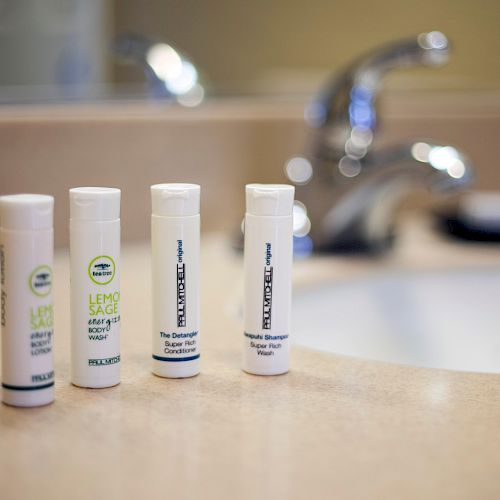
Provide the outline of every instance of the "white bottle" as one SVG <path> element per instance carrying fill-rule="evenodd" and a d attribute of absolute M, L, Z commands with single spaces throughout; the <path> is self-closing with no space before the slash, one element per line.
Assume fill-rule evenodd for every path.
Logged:
<path fill-rule="evenodd" d="M 275 375 L 285 373 L 289 370 L 289 349 L 292 265 L 293 249 L 293 215 L 294 187 L 289 185 L 257 184 L 248 184 L 246 188 L 246 210 L 244 228 L 245 233 L 244 254 L 244 330 L 243 371 L 259 375 Z"/>
<path fill-rule="evenodd" d="M 189 377 L 199 374 L 199 298 L 200 220 L 199 210 L 200 202 L 200 186 L 193 184 L 160 184 L 151 186 L 152 206 L 152 262 L 153 324 L 152 347 L 153 354 L 152 369 L 153 373 L 159 376 L 173 378 Z"/>
<path fill-rule="evenodd" d="M 115 188 L 87 187 L 70 189 L 71 325 L 71 382 L 79 387 L 102 388 L 120 384 L 120 190 Z"/>
<path fill-rule="evenodd" d="M 53 328 L 53 305 L 52 296 L 53 274 L 53 210 L 54 200 L 52 196 L 31 194 L 21 194 L 0 197 L 1 314 L 2 336 L 2 400 L 9 405 L 28 407 L 51 403 L 54 399 Z"/>

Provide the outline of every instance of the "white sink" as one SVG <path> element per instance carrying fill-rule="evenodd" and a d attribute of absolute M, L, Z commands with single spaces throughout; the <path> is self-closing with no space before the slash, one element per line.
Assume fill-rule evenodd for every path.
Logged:
<path fill-rule="evenodd" d="M 383 361 L 420 366 L 455 370 L 500 373 L 500 270 L 486 269 L 472 270 L 448 270 L 383 274 L 353 281 L 325 285 L 295 293 L 293 309 L 293 337 L 295 343 L 318 350 Z"/>

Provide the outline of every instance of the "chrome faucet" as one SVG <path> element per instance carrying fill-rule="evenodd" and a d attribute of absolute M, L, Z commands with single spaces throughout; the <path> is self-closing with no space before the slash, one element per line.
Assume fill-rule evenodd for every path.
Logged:
<path fill-rule="evenodd" d="M 388 247 L 393 240 L 396 208 L 403 198 L 419 186 L 424 186 L 435 192 L 447 193 L 461 190 L 469 186 L 472 180 L 471 165 L 464 155 L 453 147 L 425 140 L 412 140 L 385 148 L 376 147 L 377 112 L 376 101 L 383 77 L 391 69 L 417 66 L 435 66 L 445 64 L 449 54 L 449 42 L 444 34 L 434 31 L 387 45 L 360 59 L 331 81 L 306 109 L 305 118 L 312 130 L 308 156 L 291 158 L 286 164 L 286 172 L 290 180 L 297 185 L 297 196 L 310 224 L 310 235 L 317 250 L 379 251 Z"/>

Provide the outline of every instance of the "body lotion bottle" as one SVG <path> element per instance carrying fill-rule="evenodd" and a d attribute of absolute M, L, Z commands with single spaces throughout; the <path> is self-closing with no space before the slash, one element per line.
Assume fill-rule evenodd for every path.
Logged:
<path fill-rule="evenodd" d="M 151 185 L 152 209 L 151 231 L 152 237 L 152 285 L 153 301 L 152 372 L 160 377 L 177 378 L 190 377 L 199 374 L 199 287 L 200 233 L 200 186 L 195 184 L 172 183 Z"/>
<path fill-rule="evenodd" d="M 79 187 L 70 190 L 70 233 L 71 311 L 71 382 L 77 386 L 89 388 L 104 388 L 119 384 L 120 378 L 120 190 L 115 188 L 89 187 Z"/>
<path fill-rule="evenodd" d="M 293 217 L 294 187 L 289 185 L 271 184 L 248 184 L 246 188 L 246 210 L 244 226 L 244 324 L 243 371 L 258 375 L 275 375 L 285 373 L 289 370 L 289 348 L 293 243 Z"/>
<path fill-rule="evenodd" d="M 53 402 L 54 397 L 53 332 L 53 306 L 52 297 L 53 275 L 53 210 L 54 200 L 52 196 L 31 194 L 21 194 L 0 197 L 0 250 L 1 272 L 1 318 L 2 340 L 2 400 L 9 405 L 28 407 L 43 405 Z"/>

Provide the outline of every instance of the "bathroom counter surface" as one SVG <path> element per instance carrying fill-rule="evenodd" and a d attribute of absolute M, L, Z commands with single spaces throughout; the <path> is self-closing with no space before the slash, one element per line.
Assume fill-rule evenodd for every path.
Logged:
<path fill-rule="evenodd" d="M 150 261 L 148 245 L 125 245 L 122 261 L 122 383 L 112 389 L 84 390 L 69 384 L 69 282 L 67 253 L 59 252 L 56 257 L 56 402 L 48 407 L 21 409 L 0 405 L 0 481 L 3 500 L 38 498 L 64 499 L 115 498 L 227 499 L 414 498 L 500 498 L 500 375 L 462 373 L 410 367 L 320 353 L 297 347 L 292 348 L 292 372 L 276 377 L 251 376 L 240 371 L 241 326 L 239 318 L 243 259 L 229 248 L 223 236 L 206 235 L 202 246 L 202 374 L 191 379 L 171 380 L 154 377 L 150 371 Z M 486 265 L 500 265 L 500 254 L 495 246 L 484 249 L 442 241 L 426 242 L 434 237 L 417 230 L 408 233 L 391 257 L 378 262 L 378 268 Z M 369 271 L 376 265 L 364 259 L 327 258 L 297 262 L 294 279 L 300 287 L 322 279 L 335 279 Z"/>

